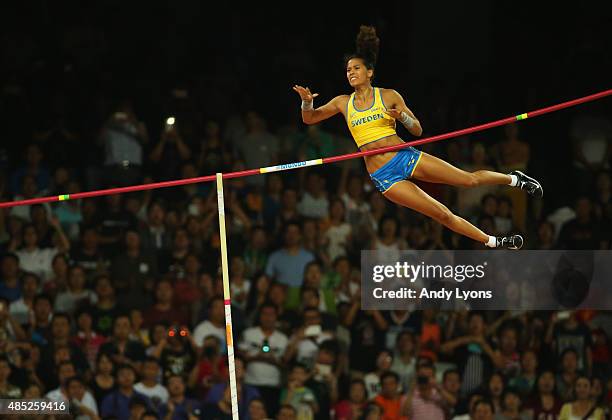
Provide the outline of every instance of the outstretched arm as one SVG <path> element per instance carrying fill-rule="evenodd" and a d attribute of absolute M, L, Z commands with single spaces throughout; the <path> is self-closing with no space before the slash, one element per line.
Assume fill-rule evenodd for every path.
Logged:
<path fill-rule="evenodd" d="M 309 125 L 311 124 L 315 124 L 321 121 L 329 118 L 341 112 L 340 101 L 343 96 L 338 96 L 334 98 L 326 104 L 314 110 L 313 103 L 314 99 L 318 94 L 312 94 L 308 87 L 305 88 L 296 84 L 293 88 L 300 96 L 302 100 L 302 118 L 304 123 Z"/>
<path fill-rule="evenodd" d="M 420 136 L 423 130 L 420 123 L 411 110 L 407 107 L 403 98 L 398 92 L 392 89 L 385 89 L 383 93 L 385 99 L 385 103 L 389 104 L 386 113 L 402 123 L 410 133 L 415 136 Z"/>

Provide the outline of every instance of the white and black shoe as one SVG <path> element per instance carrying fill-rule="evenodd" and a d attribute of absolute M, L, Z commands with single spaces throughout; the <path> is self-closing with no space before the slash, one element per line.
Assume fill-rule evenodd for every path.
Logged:
<path fill-rule="evenodd" d="M 496 248 L 505 248 L 511 250 L 517 250 L 522 248 L 524 241 L 521 235 L 509 235 L 511 236 L 496 237 Z"/>
<path fill-rule="evenodd" d="M 514 175 L 518 178 L 518 182 L 517 187 L 528 192 L 528 194 L 533 195 L 537 197 L 543 197 L 543 189 L 541 185 L 538 181 L 533 178 L 528 176 L 521 171 L 515 170 L 510 173 L 510 175 Z"/>

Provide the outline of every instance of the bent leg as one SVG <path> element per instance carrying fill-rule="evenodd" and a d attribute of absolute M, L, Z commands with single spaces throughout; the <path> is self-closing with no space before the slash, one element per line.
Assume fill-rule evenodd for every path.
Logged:
<path fill-rule="evenodd" d="M 441 183 L 455 186 L 468 187 L 474 187 L 480 185 L 509 185 L 511 181 L 511 177 L 509 175 L 486 170 L 480 170 L 473 172 L 469 172 L 459 169 L 445 161 L 427 153 L 423 153 L 412 175 L 416 179 L 433 183 Z"/>
<path fill-rule="evenodd" d="M 445 206 L 430 196 L 415 184 L 409 181 L 399 181 L 384 193 L 384 196 L 391 201 L 402 206 L 410 208 L 435 220 L 453 231 L 468 237 L 481 243 L 487 243 L 489 236 L 473 225 L 464 219 L 454 214 Z"/>

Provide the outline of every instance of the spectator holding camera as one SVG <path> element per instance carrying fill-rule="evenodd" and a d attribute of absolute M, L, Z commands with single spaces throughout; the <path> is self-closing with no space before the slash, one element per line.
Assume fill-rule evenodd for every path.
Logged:
<path fill-rule="evenodd" d="M 167 333 L 168 337 L 165 345 L 161 352 L 160 358 L 160 362 L 163 372 L 164 378 L 168 378 L 173 375 L 178 375 L 186 377 L 191 371 L 196 362 L 196 355 L 197 347 L 189 330 L 186 326 L 179 326 L 175 324 L 171 326 Z"/>
<path fill-rule="evenodd" d="M 228 364 L 227 358 L 221 356 L 219 350 L 220 344 L 218 338 L 212 335 L 205 338 L 200 358 L 189 374 L 188 385 L 190 389 L 195 389 L 198 394 L 205 397 L 212 386 L 218 383 L 224 383 L 229 379 Z"/>
<path fill-rule="evenodd" d="M 276 328 L 277 316 L 277 307 L 268 301 L 260 307 L 258 326 L 248 328 L 243 332 L 243 336 L 239 346 L 244 355 L 247 366 L 245 380 L 247 384 L 257 386 L 270 412 L 275 412 L 278 405 L 278 392 L 281 385 L 281 378 L 283 363 L 283 356 L 287 350 L 288 338 Z"/>
<path fill-rule="evenodd" d="M 116 108 L 103 127 L 97 143 L 104 148 L 104 175 L 106 185 L 130 185 L 140 182 L 141 176 L 141 169 L 143 162 L 143 146 L 148 143 L 149 139 L 147 128 L 137 117 L 134 111 L 130 100 L 123 100 Z"/>
<path fill-rule="evenodd" d="M 435 368 L 430 364 L 423 364 L 417 368 L 416 377 L 416 383 L 413 384 L 403 405 L 402 412 L 407 415 L 412 420 L 445 420 L 449 406 L 454 406 L 457 402 L 456 396 L 449 392 L 436 381 L 435 376 Z"/>

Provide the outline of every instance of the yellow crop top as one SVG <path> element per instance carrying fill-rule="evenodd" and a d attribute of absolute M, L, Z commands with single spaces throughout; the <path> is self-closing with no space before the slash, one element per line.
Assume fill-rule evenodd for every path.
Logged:
<path fill-rule="evenodd" d="M 381 88 L 374 88 L 374 103 L 369 109 L 363 110 L 357 109 L 354 105 L 354 99 L 355 93 L 351 94 L 348 100 L 346 118 L 349 129 L 358 147 L 362 147 L 364 145 L 388 136 L 395 135 L 396 131 L 395 119 L 385 113 L 386 108 L 383 102 Z"/>

